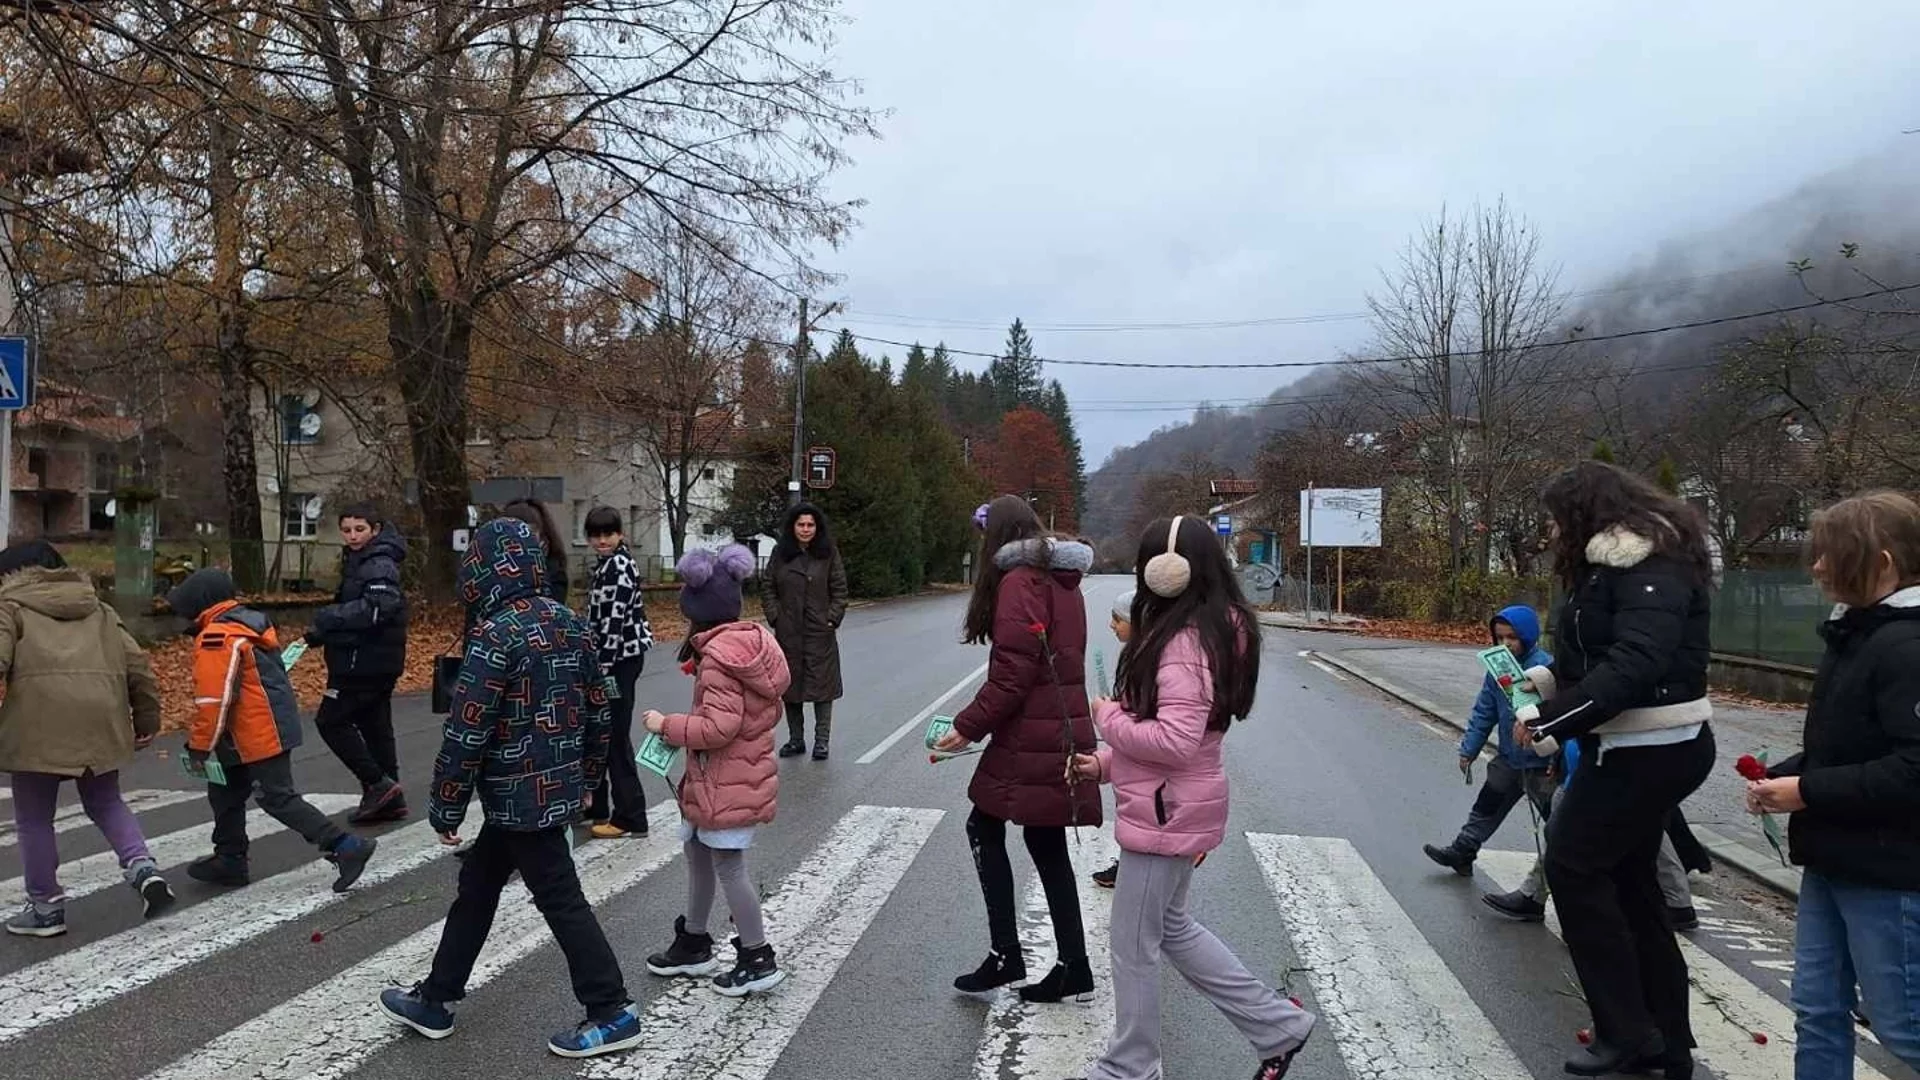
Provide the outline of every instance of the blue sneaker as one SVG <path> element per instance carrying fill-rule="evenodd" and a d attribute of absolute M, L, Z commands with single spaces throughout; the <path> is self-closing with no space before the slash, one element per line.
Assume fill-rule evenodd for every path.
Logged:
<path fill-rule="evenodd" d="M 377 847 L 377 840 L 346 833 L 325 857 L 337 867 L 337 878 L 333 886 L 333 892 L 346 893 L 361 876 Z"/>
<path fill-rule="evenodd" d="M 21 912 L 5 922 L 5 929 L 9 934 L 44 938 L 64 935 L 67 931 L 67 924 L 63 905 L 43 907 L 29 902 Z"/>
<path fill-rule="evenodd" d="M 640 1043 L 643 1034 L 640 1021 L 630 1004 L 614 1018 L 606 1021 L 587 1020 L 572 1028 L 554 1035 L 549 1041 L 549 1050 L 556 1055 L 569 1058 L 587 1058 L 631 1049 Z"/>
<path fill-rule="evenodd" d="M 430 1001 L 423 997 L 417 983 L 412 989 L 391 988 L 381 992 L 380 1007 L 392 1018 L 428 1038 L 436 1040 L 445 1038 L 453 1033 L 454 1016 L 444 1003 Z"/>

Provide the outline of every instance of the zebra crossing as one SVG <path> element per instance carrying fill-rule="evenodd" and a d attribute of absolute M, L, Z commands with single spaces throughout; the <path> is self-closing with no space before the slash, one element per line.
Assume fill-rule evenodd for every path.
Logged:
<path fill-rule="evenodd" d="M 1293 988 L 1321 1019 L 1322 1075 L 1364 1080 L 1522 1080 L 1558 1072 L 1527 1063 L 1358 849 L 1345 839 L 1251 831 L 1232 835 L 1209 867 L 1236 859 L 1257 887 L 1234 902 L 1263 912 L 1280 927 L 1306 977 Z M 645 1042 L 635 1051 L 578 1064 L 543 1058 L 537 1075 L 602 1080 L 756 1080 L 817 1075 L 782 1060 L 821 1003 L 872 975 L 848 963 L 924 858 L 938 829 L 959 819 L 944 809 L 859 805 L 840 814 L 808 844 L 791 870 L 762 882 L 770 937 L 790 977 L 772 993 L 740 1001 L 713 994 L 696 980 L 636 984 Z M 445 881 L 450 854 L 423 820 L 384 831 L 378 853 L 353 893 L 334 894 L 329 864 L 309 859 L 236 890 L 188 899 L 167 916 L 64 946 L 21 945 L 0 980 L 0 1076 L 44 1076 L 29 1053 L 79 1018 L 125 1013 L 129 1000 L 164 986 L 194 986 L 202 967 L 245 955 L 251 944 L 306 931 L 302 921 L 384 885 L 409 889 L 412 876 L 431 871 Z M 376 1008 L 380 990 L 423 977 L 442 932 L 438 919 L 343 957 L 336 966 L 281 1000 L 229 999 L 219 1029 L 198 1045 L 176 1045 L 124 1074 L 152 1080 L 309 1080 L 391 1074 L 382 1063 L 410 1036 Z M 1105 1041 L 1115 1013 L 1107 957 L 1109 901 L 1090 888 L 1081 897 L 1097 991 L 1085 1005 L 1029 1006 L 1010 992 L 995 997 L 961 1038 L 972 1045 L 972 1080 L 1056 1080 L 1080 1074 Z M 1697 944 L 1682 939 L 1692 975 L 1699 1060 L 1721 1080 L 1791 1080 L 1793 1018 L 1785 1005 Z M 651 841 L 581 843 L 574 857 L 589 902 L 606 906 L 677 866 L 678 811 L 667 801 L 650 809 Z M 516 969 L 557 948 L 522 885 L 510 887 L 468 988 L 484 998 L 491 983 L 513 985 Z M 1026 885 L 1020 916 L 1032 973 L 1046 972 L 1052 931 L 1042 890 L 1035 879 Z M 62 867 L 62 881 L 75 901 L 120 883 L 111 851 L 72 859 Z M 148 841 L 161 865 L 176 868 L 205 851 L 209 826 L 203 821 Z M 1080 879 L 1117 857 L 1110 830 L 1091 831 L 1073 853 Z M 1511 888 L 1526 874 L 1532 854 L 1487 850 L 1481 867 L 1500 887 Z M 142 816 L 177 805 L 197 792 L 133 791 L 127 800 Z M 891 1021 L 862 1037 L 890 1039 L 908 1059 L 925 1033 Z M 330 815 L 351 807 L 357 796 L 316 794 L 309 799 Z M 279 837 L 281 826 L 255 813 L 247 825 L 256 842 Z M 0 899 L 20 903 L 24 891 L 18 877 L 0 884 Z M 482 1045 L 495 1033 L 475 1022 L 459 1038 Z M 971 880 L 955 880 L 948 894 L 975 905 Z M 1855 1073 L 1862 1080 L 1896 1080 L 1863 1060 Z M 913 970 L 891 978 L 944 982 L 946 975 Z M 450 1044 L 415 1044 L 404 1049 L 425 1059 Z M 1223 1023 L 1216 1042 L 1238 1041 Z"/>

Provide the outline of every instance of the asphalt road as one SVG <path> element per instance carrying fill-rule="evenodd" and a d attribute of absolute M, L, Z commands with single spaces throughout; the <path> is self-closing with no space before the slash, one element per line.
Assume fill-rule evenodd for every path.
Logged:
<path fill-rule="evenodd" d="M 1107 1018 L 1103 940 L 1095 943 L 1103 996 L 1092 1005 L 1036 1008 L 958 998 L 948 984 L 985 954 L 984 911 L 963 839 L 971 759 L 930 765 L 914 727 L 868 764 L 860 760 L 958 688 L 948 713 L 963 703 L 986 651 L 956 644 L 963 597 L 878 604 L 850 615 L 841 639 L 849 694 L 837 711 L 831 762 L 783 761 L 778 822 L 764 831 L 751 856 L 776 944 L 795 976 L 769 996 L 741 1003 L 648 976 L 642 959 L 667 941 L 686 880 L 664 806 L 653 839 L 582 843 L 576 856 L 650 1033 L 649 1049 L 586 1067 L 547 1055 L 544 1038 L 576 1017 L 561 957 L 517 885 L 509 887 L 492 940 L 454 1037 L 438 1043 L 403 1035 L 369 1008 L 379 988 L 421 978 L 454 884 L 454 860 L 421 842 L 424 815 L 388 828 L 367 883 L 341 900 L 296 838 L 283 833 L 255 842 L 253 886 L 224 896 L 172 873 L 182 906 L 146 925 L 125 887 L 107 883 L 70 904 L 71 934 L 57 940 L 0 940 L 0 1075 L 8 1078 L 263 1077 L 647 1077 L 812 1080 L 891 1076 L 1060 1080 L 1095 1056 Z M 1431 866 L 1418 845 L 1451 836 L 1471 802 L 1451 755 L 1454 738 L 1380 695 L 1308 663 L 1306 636 L 1268 630 L 1258 711 L 1228 737 L 1234 808 L 1227 842 L 1194 877 L 1195 909 L 1256 972 L 1298 995 L 1325 1020 L 1292 1075 L 1313 1078 L 1554 1077 L 1586 1019 L 1563 949 L 1544 927 L 1502 923 L 1479 903 L 1479 891 L 1524 872 L 1533 844 L 1523 813 L 1510 820 L 1473 883 Z M 1699 1006 L 1713 1029 L 1700 1041 L 1721 1080 L 1788 1080 L 1791 1056 L 1781 971 L 1792 929 L 1779 900 L 1724 873 L 1696 883 L 1710 925 L 1693 938 L 1715 1001 Z M 1166 1076 L 1210 1079 L 1252 1074 L 1254 1058 L 1231 1026 L 1169 973 L 1164 1001 Z M 198 855 L 207 813 L 175 766 L 154 753 L 125 774 L 150 839 L 184 830 L 173 849 Z M 407 788 L 421 811 L 440 726 L 421 698 L 396 703 Z M 661 651 L 638 686 L 643 706 L 685 706 L 691 683 Z M 308 793 L 350 793 L 352 782 L 311 735 L 296 768 Z M 1097 645 L 1114 659 L 1103 612 L 1127 581 L 1095 578 L 1087 588 Z M 77 860 L 103 851 L 97 833 L 81 826 L 61 834 L 71 889 Z M 19 901 L 17 849 L 0 837 L 0 900 Z M 1077 851 L 1087 871 L 1102 866 L 1112 847 L 1099 829 L 1083 829 Z M 1090 930 L 1103 933 L 1110 896 L 1081 880 Z M 1863 1056 L 1887 1077 L 1902 1076 L 1871 1048 Z M 649 776 L 652 803 L 668 796 Z"/>

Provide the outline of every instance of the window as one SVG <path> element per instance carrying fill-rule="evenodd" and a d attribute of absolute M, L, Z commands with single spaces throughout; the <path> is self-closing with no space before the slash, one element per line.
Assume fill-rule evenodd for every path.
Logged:
<path fill-rule="evenodd" d="M 702 479 L 708 481 L 712 481 L 716 479 L 716 469 L 713 467 L 708 467 L 703 470 Z"/>
<path fill-rule="evenodd" d="M 113 452 L 96 452 L 92 460 L 92 491 L 111 491 L 115 486 L 117 475 L 117 462 Z M 34 472 L 42 477 L 44 487 L 45 467 L 45 450 L 35 451 L 41 455 L 42 465 L 37 468 L 30 464 L 30 471 Z"/>
<path fill-rule="evenodd" d="M 310 516 L 308 511 L 319 509 L 318 497 L 311 493 L 290 493 L 282 497 L 281 508 L 284 538 L 288 540 L 316 540 L 319 532 L 318 514 Z"/>
<path fill-rule="evenodd" d="M 45 488 L 48 463 L 47 451 L 43 448 L 29 448 L 27 455 L 28 460 L 27 469 L 28 473 L 33 477 L 38 487 Z"/>
<path fill-rule="evenodd" d="M 724 530 L 720 524 L 712 522 L 707 522 L 702 524 L 701 529 L 702 535 L 709 538 L 720 536 Z"/>
<path fill-rule="evenodd" d="M 320 420 L 317 411 L 306 404 L 303 396 L 294 394 L 280 396 L 279 411 L 282 443 L 289 445 L 303 445 L 317 443 L 319 434 Z"/>

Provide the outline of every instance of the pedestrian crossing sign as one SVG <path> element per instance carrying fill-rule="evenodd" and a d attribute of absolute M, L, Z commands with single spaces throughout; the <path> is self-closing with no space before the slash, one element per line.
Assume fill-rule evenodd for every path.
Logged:
<path fill-rule="evenodd" d="M 33 385 L 31 360 L 32 354 L 30 339 L 22 337 L 0 337 L 0 411 L 18 411 L 31 405 Z"/>

